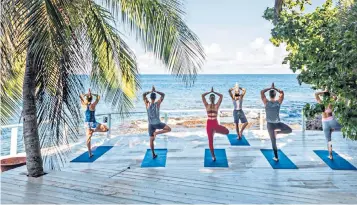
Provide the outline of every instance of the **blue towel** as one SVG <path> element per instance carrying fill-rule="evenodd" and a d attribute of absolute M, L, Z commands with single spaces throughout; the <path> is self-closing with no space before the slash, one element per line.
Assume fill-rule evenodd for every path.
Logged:
<path fill-rule="evenodd" d="M 334 170 L 357 170 L 356 167 L 355 167 L 346 160 L 339 155 L 335 152 L 333 150 L 333 160 L 328 159 L 329 153 L 327 150 L 314 150 L 314 151 L 329 167 Z"/>
<path fill-rule="evenodd" d="M 100 157 L 112 148 L 114 146 L 99 146 L 97 147 L 93 147 L 92 150 L 92 154 L 95 155 L 90 158 L 89 157 L 88 151 L 82 154 L 76 158 L 71 161 L 71 162 L 86 163 L 91 163 L 98 159 Z"/>
<path fill-rule="evenodd" d="M 166 163 L 167 153 L 167 149 L 155 149 L 155 154 L 158 156 L 154 159 L 152 158 L 152 154 L 151 149 L 147 149 L 147 151 L 141 165 L 142 168 L 147 167 L 165 167 Z"/>
<path fill-rule="evenodd" d="M 213 161 L 212 158 L 211 153 L 209 149 L 205 149 L 204 166 L 205 167 L 228 167 L 228 163 L 226 154 L 225 149 L 214 149 L 215 155 L 216 157 L 216 161 Z"/>
<path fill-rule="evenodd" d="M 227 136 L 229 140 L 231 145 L 234 146 L 250 146 L 249 142 L 247 140 L 243 134 L 242 138 L 239 140 L 237 139 L 238 135 L 236 134 L 228 134 Z"/>
<path fill-rule="evenodd" d="M 272 167 L 274 169 L 297 169 L 299 168 L 280 150 L 278 150 L 278 153 L 279 161 L 277 162 L 273 160 L 274 154 L 274 153 L 272 149 L 261 149 L 261 151 Z"/>

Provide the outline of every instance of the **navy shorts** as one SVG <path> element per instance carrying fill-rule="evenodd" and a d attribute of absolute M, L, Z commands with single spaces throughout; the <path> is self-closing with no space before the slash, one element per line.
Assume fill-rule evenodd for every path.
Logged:
<path fill-rule="evenodd" d="M 234 123 L 239 123 L 239 119 L 241 123 L 245 123 L 248 122 L 244 113 L 243 110 L 235 110 L 233 111 Z"/>
<path fill-rule="evenodd" d="M 157 128 L 158 129 L 162 129 L 167 125 L 164 123 L 160 123 L 158 124 L 149 124 L 148 126 L 148 130 L 150 138 L 152 135 L 153 137 L 153 135 Z"/>
<path fill-rule="evenodd" d="M 85 124 L 84 124 L 87 129 L 91 129 L 95 130 L 99 125 L 101 123 L 95 122 L 85 122 Z"/>

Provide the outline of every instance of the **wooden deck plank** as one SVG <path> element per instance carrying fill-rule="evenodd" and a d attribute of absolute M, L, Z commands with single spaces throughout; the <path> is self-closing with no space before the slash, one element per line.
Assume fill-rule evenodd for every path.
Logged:
<path fill-rule="evenodd" d="M 121 136 L 105 143 L 116 146 L 93 163 L 69 163 L 62 171 L 50 172 L 46 175 L 37 179 L 29 178 L 20 174 L 27 169 L 19 168 L 1 174 L 2 181 L 1 196 L 5 202 L 10 202 L 27 200 L 34 203 L 101 203 L 247 203 L 357 203 L 357 179 L 355 171 L 340 171 L 332 170 L 312 151 L 318 149 L 325 149 L 325 139 L 322 132 L 307 132 L 305 137 L 296 131 L 290 135 L 279 137 L 278 145 L 284 152 L 299 168 L 298 170 L 273 170 L 270 165 L 261 153 L 259 149 L 271 147 L 269 137 L 260 133 L 247 132 L 246 137 L 252 146 L 246 147 L 231 147 L 226 136 L 220 135 L 215 135 L 215 148 L 225 148 L 230 168 L 203 168 L 203 160 L 204 150 L 207 146 L 207 139 L 204 129 L 186 129 L 185 136 L 178 135 L 174 133 L 167 138 L 160 136 L 156 141 L 156 148 L 168 148 L 167 163 L 165 168 L 141 169 L 140 165 L 148 146 L 148 136 L 141 135 Z M 339 133 L 333 133 L 334 150 L 345 157 L 353 165 L 357 166 L 357 143 L 350 140 L 345 140 Z M 71 158 L 74 158 L 86 150 L 85 144 L 81 144 L 76 147 Z M 50 201 L 50 196 L 58 193 L 57 197 Z M 20 193 L 12 193 L 19 187 Z M 36 200 L 34 196 L 41 198 Z"/>

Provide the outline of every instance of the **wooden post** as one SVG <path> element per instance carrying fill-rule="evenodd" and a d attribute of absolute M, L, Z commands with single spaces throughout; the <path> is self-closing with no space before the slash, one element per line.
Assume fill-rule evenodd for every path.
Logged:
<path fill-rule="evenodd" d="M 13 127 L 11 130 L 11 142 L 10 155 L 16 155 L 17 153 L 17 139 L 18 131 L 18 127 Z"/>

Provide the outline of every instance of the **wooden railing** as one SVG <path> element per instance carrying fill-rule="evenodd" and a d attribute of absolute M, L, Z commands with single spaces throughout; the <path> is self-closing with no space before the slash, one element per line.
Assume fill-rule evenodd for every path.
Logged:
<path fill-rule="evenodd" d="M 17 141 L 19 136 L 18 129 L 24 125 L 22 124 L 14 124 L 10 125 L 0 126 L 0 134 L 3 130 L 7 129 L 11 129 L 10 153 L 9 155 L 3 156 L 2 157 L 2 158 L 12 156 L 14 156 L 18 154 L 18 145 Z M 161 110 L 160 112 L 164 114 L 164 119 L 166 124 L 167 123 L 169 118 L 170 113 L 189 113 L 200 112 L 204 113 L 207 111 L 203 109 L 191 110 L 193 109 L 189 110 Z M 245 108 L 244 110 L 245 112 L 250 111 L 255 111 L 259 112 L 259 127 L 262 132 L 264 129 L 264 118 L 265 110 L 263 109 Z M 112 116 L 122 114 L 122 113 L 115 112 L 111 112 L 109 113 L 102 113 L 95 115 L 98 116 L 105 116 L 108 118 L 107 123 L 109 130 L 107 134 L 108 138 L 109 137 L 111 133 L 112 121 Z M 303 134 L 305 133 L 305 129 L 306 129 L 304 113 L 302 113 L 302 130 Z M 230 112 L 233 110 L 229 109 L 221 109 L 218 111 L 223 112 Z M 129 114 L 146 114 L 146 112 L 132 112 Z M 66 135 L 66 126 L 64 131 L 63 134 Z M 220 121 L 220 117 L 218 115 L 218 121 Z"/>

